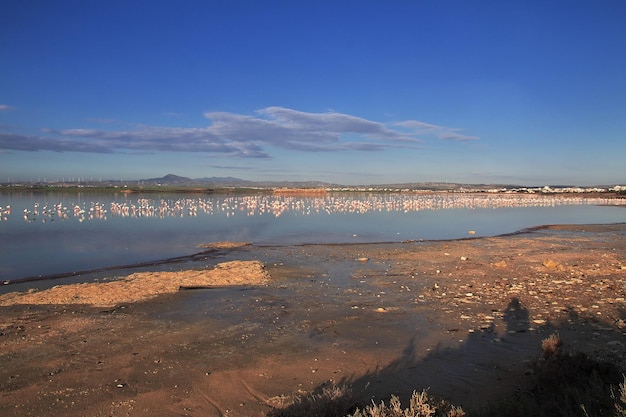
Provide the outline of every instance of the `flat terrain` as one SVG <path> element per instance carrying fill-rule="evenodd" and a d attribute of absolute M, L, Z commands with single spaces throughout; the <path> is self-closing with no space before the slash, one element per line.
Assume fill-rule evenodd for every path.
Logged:
<path fill-rule="evenodd" d="M 135 281 L 149 290 L 130 298 L 128 289 L 112 286 L 117 280 L 89 285 L 90 299 L 78 290 L 86 285 L 67 285 L 48 290 L 0 294 L 0 416 L 185 416 L 262 416 L 276 406 L 328 384 L 346 384 L 365 401 L 387 399 L 393 392 L 405 400 L 414 389 L 430 388 L 430 392 L 469 409 L 526 385 L 530 362 L 540 355 L 541 340 L 557 331 L 567 348 L 620 363 L 626 363 L 626 224 L 600 226 L 551 226 L 508 236 L 451 241 L 345 245 L 316 245 L 269 247 L 241 246 L 171 275 L 150 274 L 156 280 Z M 200 276 L 202 281 L 175 281 Z M 158 285 L 165 289 L 155 294 Z"/>

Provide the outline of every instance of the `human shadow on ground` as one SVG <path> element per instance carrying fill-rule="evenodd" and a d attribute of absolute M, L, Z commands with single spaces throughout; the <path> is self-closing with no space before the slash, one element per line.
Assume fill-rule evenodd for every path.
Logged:
<path fill-rule="evenodd" d="M 362 375 L 344 378 L 334 385 L 343 388 L 338 395 L 336 390 L 331 397 L 324 399 L 324 392 L 328 393 L 329 383 L 319 385 L 307 399 L 302 399 L 285 408 L 271 411 L 268 416 L 276 417 L 320 415 L 331 417 L 353 413 L 356 407 L 362 408 L 373 403 L 388 402 L 391 395 L 398 396 L 403 404 L 407 404 L 413 392 L 428 389 L 429 394 L 461 407 L 471 415 L 498 415 L 484 413 L 484 409 L 494 409 L 513 415 L 523 415 L 582 416 L 603 415 L 605 408 L 615 408 L 615 399 L 610 396 L 609 386 L 616 386 L 622 382 L 624 370 L 615 358 L 623 357 L 626 338 L 623 333 L 611 330 L 613 323 L 604 322 L 592 317 L 583 317 L 570 308 L 568 318 L 558 323 L 548 323 L 533 327 L 529 312 L 518 298 L 512 298 L 503 312 L 504 332 L 497 333 L 494 326 L 471 333 L 458 347 L 445 347 L 441 345 L 426 354 L 419 352 L 415 337 L 411 338 L 399 357 L 383 367 L 372 370 Z M 552 335 L 562 334 L 567 348 L 567 333 L 584 332 L 578 338 L 603 339 L 597 329 L 604 329 L 616 349 L 614 360 L 593 360 L 586 354 L 573 352 L 565 354 L 559 343 L 550 354 L 546 354 L 546 341 Z M 541 402 L 542 414 L 531 414 L 539 411 L 522 404 L 529 401 Z M 585 403 L 586 399 L 577 396 L 592 388 L 590 404 Z M 328 401 L 328 405 L 311 405 L 316 401 Z M 571 402 L 566 410 L 562 408 L 561 401 Z M 564 385 L 572 386 L 560 391 Z M 626 315 L 621 311 L 622 321 Z M 315 408 L 314 414 L 308 413 Z"/>

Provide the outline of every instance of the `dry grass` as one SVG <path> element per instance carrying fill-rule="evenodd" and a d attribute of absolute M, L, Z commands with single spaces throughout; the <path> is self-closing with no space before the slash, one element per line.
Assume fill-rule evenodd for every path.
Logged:
<path fill-rule="evenodd" d="M 612 393 L 615 402 L 616 412 L 616 416 L 626 417 L 626 376 L 623 382 L 619 386 L 618 394 Z"/>
<path fill-rule="evenodd" d="M 346 416 L 350 411 L 354 409 L 354 402 L 350 388 L 346 386 L 339 386 L 331 384 L 321 387 L 309 395 L 297 397 L 291 401 L 287 401 L 283 406 L 274 409 L 267 414 L 268 417 L 291 417 L 322 416 L 333 417 Z"/>
<path fill-rule="evenodd" d="M 467 414 L 459 407 L 453 406 L 443 401 L 437 400 L 429 396 L 425 390 L 421 392 L 414 391 L 409 403 L 409 407 L 404 409 L 402 407 L 398 396 L 392 396 L 388 406 L 383 401 L 379 404 L 373 404 L 362 410 L 357 409 L 355 413 L 348 417 L 463 417 Z"/>
<path fill-rule="evenodd" d="M 548 338 L 544 339 L 541 344 L 541 347 L 543 354 L 544 359 L 547 359 L 553 356 L 560 354 L 563 343 L 559 337 L 555 334 L 551 334 Z"/>

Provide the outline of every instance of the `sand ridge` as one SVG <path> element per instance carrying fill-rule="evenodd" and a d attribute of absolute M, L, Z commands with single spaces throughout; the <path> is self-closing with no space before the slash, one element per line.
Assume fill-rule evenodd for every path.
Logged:
<path fill-rule="evenodd" d="M 162 294 L 178 292 L 181 288 L 229 286 L 242 285 L 262 285 L 268 282 L 269 275 L 260 261 L 231 261 L 217 264 L 213 269 L 167 272 L 141 272 L 132 274 L 122 279 L 108 282 L 84 283 L 57 286 L 46 290 L 21 293 L 10 293 L 0 296 L 0 306 L 6 306 L 20 304 L 40 305 L 71 304 L 86 304 L 99 307 L 112 307 L 121 303 L 128 303 L 147 300 Z"/>

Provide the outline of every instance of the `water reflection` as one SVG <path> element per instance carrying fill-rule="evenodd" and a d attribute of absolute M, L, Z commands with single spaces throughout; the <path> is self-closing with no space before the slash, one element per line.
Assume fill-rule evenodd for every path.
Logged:
<path fill-rule="evenodd" d="M 489 194 L 328 194 L 324 196 L 302 196 L 265 194 L 200 196 L 191 194 L 128 195 L 95 193 L 0 193 L 0 282 L 30 277 L 81 271 L 111 266 L 150 262 L 197 253 L 199 244 L 221 241 L 245 241 L 259 245 L 329 243 L 395 242 L 413 240 L 450 239 L 496 235 L 544 224 L 618 223 L 626 221 L 626 199 L 585 198 L 574 196 L 493 195 Z"/>
<path fill-rule="evenodd" d="M 83 202 L 63 201 L 57 203 L 41 202 L 33 202 L 31 206 L 23 208 L 23 219 L 27 222 L 49 222 L 71 220 L 82 222 L 89 220 L 106 220 L 111 217 L 130 218 L 177 218 L 221 215 L 226 217 L 237 216 L 260 216 L 269 215 L 277 218 L 287 212 L 299 215 L 326 214 L 363 214 L 375 212 L 402 212 L 406 213 L 427 210 L 544 207 L 553 207 L 569 205 L 626 205 L 626 199 L 593 198 L 554 196 L 512 195 L 433 194 L 369 194 L 367 195 L 329 195 L 322 197 L 306 197 L 265 195 L 170 199 L 128 198 L 106 202 L 96 201 Z M 10 205 L 0 206 L 0 221 L 9 221 L 14 211 Z"/>

